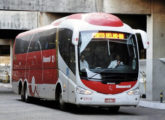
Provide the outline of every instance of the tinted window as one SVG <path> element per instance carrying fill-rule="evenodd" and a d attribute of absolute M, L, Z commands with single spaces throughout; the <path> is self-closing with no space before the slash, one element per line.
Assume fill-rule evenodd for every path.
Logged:
<path fill-rule="evenodd" d="M 73 73 L 75 73 L 75 46 L 72 44 L 70 44 L 70 51 L 69 49 L 70 57 L 70 62 L 69 66 Z"/>
<path fill-rule="evenodd" d="M 43 31 L 39 33 L 35 33 L 32 38 L 29 48 L 29 52 L 38 51 L 42 50 L 55 49 L 56 45 L 55 42 L 56 38 L 55 40 L 56 36 L 56 30 L 54 29 L 51 30 Z"/>
<path fill-rule="evenodd" d="M 25 37 L 18 38 L 16 39 L 15 50 L 15 54 L 17 54 L 26 53 L 28 48 L 29 42 L 31 40 L 27 39 L 31 37 L 32 36 L 23 36 Z"/>
<path fill-rule="evenodd" d="M 55 42 L 56 38 L 56 31 L 57 30 L 54 29 L 50 30 L 39 33 L 40 34 L 40 38 L 39 42 L 40 40 L 42 50 L 55 49 L 56 45 L 55 43 L 57 42 Z"/>
<path fill-rule="evenodd" d="M 75 48 L 73 44 L 72 43 L 72 32 L 73 34 L 72 30 L 66 29 L 60 29 L 59 32 L 59 50 L 61 55 L 66 63 L 72 71 L 74 74 L 75 72 Z"/>
<path fill-rule="evenodd" d="M 29 52 L 38 51 L 40 51 L 40 46 L 39 39 L 39 35 L 40 34 L 36 33 L 32 35 L 32 39 L 30 43 L 29 50 Z"/>
<path fill-rule="evenodd" d="M 55 49 L 56 45 L 55 42 L 56 44 L 55 40 L 56 42 L 56 30 L 54 29 L 50 29 L 52 30 L 43 31 L 39 33 L 36 33 L 31 35 L 27 35 L 20 38 L 18 38 L 16 39 L 15 50 L 15 54 L 17 54 L 26 53 L 28 49 L 28 51 L 28 52 L 39 51 L 42 49 L 42 50 Z M 29 51 L 28 48 L 28 46 L 29 47 Z M 30 42 L 30 47 L 29 45 Z"/>

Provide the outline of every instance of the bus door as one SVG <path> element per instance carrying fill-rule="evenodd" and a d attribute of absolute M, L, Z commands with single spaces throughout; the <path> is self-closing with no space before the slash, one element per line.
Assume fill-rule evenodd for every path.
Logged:
<path fill-rule="evenodd" d="M 32 37 L 29 47 L 27 57 L 27 62 L 26 66 L 27 70 L 26 74 L 28 79 L 29 87 L 29 92 L 31 96 L 35 96 L 38 97 L 43 96 L 38 93 L 40 93 L 39 89 L 40 90 L 41 85 L 43 82 L 43 78 L 42 71 L 43 67 L 42 62 L 42 55 L 41 46 L 39 40 L 39 34 L 37 33 L 35 34 L 33 34 Z"/>
<path fill-rule="evenodd" d="M 60 55 L 58 60 L 59 70 L 62 72 L 59 72 L 59 78 L 62 82 L 63 86 L 63 98 L 65 101 L 74 102 L 75 100 L 74 95 L 75 97 L 74 88 L 75 90 L 74 85 L 76 81 L 75 70 L 75 47 L 72 43 L 72 30 L 63 28 L 59 30 L 59 51 Z"/>

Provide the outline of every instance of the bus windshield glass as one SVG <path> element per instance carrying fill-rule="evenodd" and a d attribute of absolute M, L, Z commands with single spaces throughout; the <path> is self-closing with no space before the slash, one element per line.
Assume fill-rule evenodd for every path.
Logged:
<path fill-rule="evenodd" d="M 138 61 L 137 46 L 135 36 L 132 34 L 125 33 L 111 32 L 105 31 L 107 32 L 97 31 L 86 31 L 84 32 L 80 32 L 80 38 L 78 50 L 79 52 L 79 69 L 81 78 L 83 77 L 87 79 L 92 79 L 98 80 L 103 79 L 104 75 L 105 77 L 104 78 L 108 78 L 110 79 L 107 75 L 113 76 L 117 75 L 115 76 L 124 75 L 120 77 L 128 80 L 126 76 L 130 76 L 132 77 L 131 81 L 137 79 L 138 67 Z"/>

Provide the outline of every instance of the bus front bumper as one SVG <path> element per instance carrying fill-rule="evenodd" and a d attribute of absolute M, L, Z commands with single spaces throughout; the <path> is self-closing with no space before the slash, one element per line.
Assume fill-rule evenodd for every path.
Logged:
<path fill-rule="evenodd" d="M 130 95 L 126 92 L 124 93 L 113 95 L 109 95 L 97 93 L 92 93 L 94 94 L 90 95 L 77 94 L 76 104 L 79 105 L 95 106 L 107 106 L 105 107 L 112 106 L 137 106 L 139 102 L 140 98 L 140 95 L 139 94 L 135 95 Z"/>

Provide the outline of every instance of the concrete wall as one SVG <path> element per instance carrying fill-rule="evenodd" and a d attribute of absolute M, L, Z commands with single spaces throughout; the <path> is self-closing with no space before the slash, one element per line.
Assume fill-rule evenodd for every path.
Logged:
<path fill-rule="evenodd" d="M 117 14 L 115 13 L 124 14 L 149 14 L 151 13 L 150 2 L 152 0 L 104 0 L 103 5 L 103 11 L 106 12 L 113 13 Z"/>
<path fill-rule="evenodd" d="M 61 17 L 63 17 L 63 13 L 62 15 L 60 14 L 51 13 L 37 12 L 21 11 L 0 11 L 0 17 L 1 15 L 0 24 L 0 29 L 21 30 L 27 30 L 36 28 L 42 26 L 50 24 L 51 22 Z"/>
<path fill-rule="evenodd" d="M 7 10 L 30 10 L 34 11 L 49 12 L 63 12 L 67 13 L 84 12 L 89 12 L 96 11 L 96 4 L 95 0 L 2 0 L 0 2 L 0 9 Z M 97 1 L 99 0 L 96 0 Z"/>
<path fill-rule="evenodd" d="M 38 25 L 38 21 L 37 23 L 38 18 L 37 17 L 38 13 L 36 12 L 27 12 L 23 11 L 25 12 L 19 11 L 0 11 L 0 29 L 10 29 L 23 30 L 36 28 Z"/>
<path fill-rule="evenodd" d="M 53 12 L 57 13 L 57 12 L 62 13 L 66 13 L 85 12 L 93 12 L 97 11 L 102 12 L 116 13 L 133 14 L 149 14 L 151 13 L 150 4 L 151 0 L 1 0 L 0 3 L 0 9 L 7 10 L 28 10 L 46 12 Z"/>
<path fill-rule="evenodd" d="M 38 12 L 38 27 L 41 26 L 47 25 L 51 23 L 55 20 L 59 18 L 64 17 L 64 16 L 65 15 L 61 14 L 50 13 Z"/>
<path fill-rule="evenodd" d="M 122 14 L 150 14 L 151 12 L 150 0 L 98 0 L 27 0 L 29 1 L 23 0 L 1 0 L 0 3 L 0 9 L 3 9 L 0 12 L 1 19 L 0 20 L 0 29 L 11 29 L 22 30 L 31 29 L 51 23 L 54 20 L 60 17 L 63 17 L 59 14 L 61 13 L 66 13 L 87 12 L 105 12 L 117 14 L 117 13 Z M 13 11 L 13 10 L 17 10 L 18 11 Z M 48 12 L 52 12 L 53 13 L 48 13 Z"/>
<path fill-rule="evenodd" d="M 165 42 L 165 2 L 160 0 L 155 1 L 153 0 L 151 6 L 152 10 L 151 11 L 151 16 L 148 16 L 147 19 L 147 27 L 148 37 L 150 41 L 150 46 L 148 50 L 147 51 L 147 99 L 152 100 L 159 100 L 160 98 L 160 93 L 163 89 L 164 91 L 165 92 L 165 81 L 164 77 L 165 73 L 165 62 L 159 59 L 161 58 L 165 58 L 165 48 L 164 50 Z M 164 96 L 165 94 L 164 92 Z"/>

